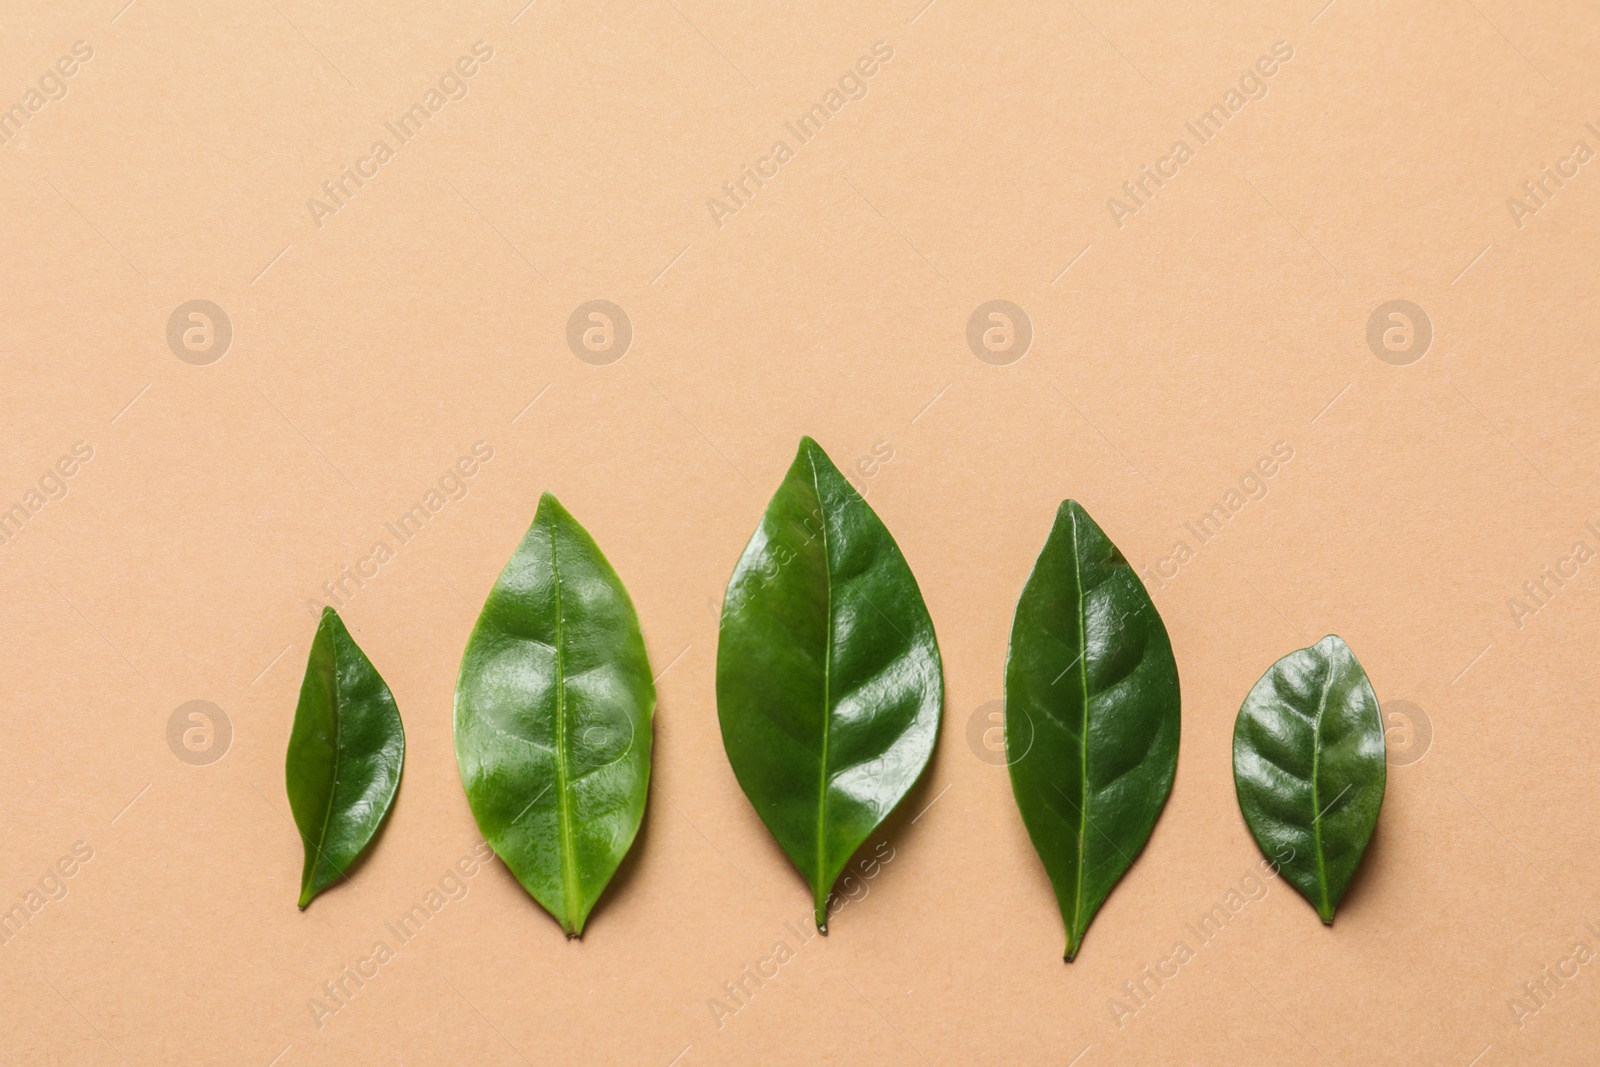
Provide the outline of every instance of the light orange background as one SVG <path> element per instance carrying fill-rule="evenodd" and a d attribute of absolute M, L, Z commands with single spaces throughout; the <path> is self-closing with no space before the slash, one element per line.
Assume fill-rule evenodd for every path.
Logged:
<path fill-rule="evenodd" d="M 296 0 L 100 0 L 11 6 L 0 17 L 0 106 L 27 116 L 0 148 L 0 508 L 23 507 L 0 558 L 6 653 L 0 661 L 0 908 L 46 900 L 0 947 L 0 1060 L 8 1064 L 1074 1064 L 1436 1064 L 1451 1067 L 1595 1063 L 1600 962 L 1573 963 L 1579 941 L 1600 952 L 1596 691 L 1600 564 L 1575 559 L 1575 541 L 1597 549 L 1600 162 L 1555 185 L 1542 175 L 1600 128 L 1600 22 L 1579 2 L 970 3 L 504 2 L 424 5 Z M 893 854 L 819 938 L 801 941 L 808 892 L 739 791 L 722 750 L 713 703 L 717 608 L 730 569 L 805 432 L 852 472 L 910 559 L 938 629 L 948 685 L 943 736 L 923 785 L 867 848 Z M 362 986 L 342 977 L 479 842 L 452 757 L 451 704 L 456 668 L 475 613 L 547 489 L 592 530 L 632 592 L 660 680 L 652 790 L 642 835 L 580 942 L 569 942 L 498 863 L 481 870 Z M 1066 966 L 1059 915 L 987 734 L 1016 597 L 1061 498 L 1080 499 L 1148 579 L 1175 646 L 1185 701 L 1178 782 L 1153 838 Z M 1189 928 L 1258 869 L 1232 790 L 1229 740 L 1238 703 L 1269 663 L 1331 631 L 1351 642 L 1390 712 L 1408 702 L 1377 836 L 1332 930 L 1278 880 L 1202 942 Z M 409 738 L 404 781 L 387 827 L 349 881 L 296 911 L 301 852 L 283 789 L 283 755 L 314 622 L 308 606 L 480 441 L 494 456 L 359 588 L 347 579 L 343 615 L 396 694 Z M 623 307 L 634 335 L 621 360 L 596 366 L 567 347 L 567 317 L 592 298 Z M 1022 307 L 1034 333 L 1022 359 L 994 366 L 968 348 L 967 318 L 991 298 Z M 1434 334 L 1420 360 L 1392 366 L 1368 347 L 1368 317 L 1396 298 L 1421 306 Z M 220 759 L 196 766 L 168 742 L 175 708 L 209 700 L 232 726 Z M 233 336 L 222 357 L 168 346 L 168 318 L 195 298 L 223 308 Z M 807 144 L 785 131 L 880 42 L 893 53 Z M 386 129 L 478 43 L 493 53 L 403 146 Z M 1280 43 L 1293 53 L 1207 144 L 1185 131 Z M 1294 455 L 1202 545 L 1189 530 L 1281 442 Z M 782 138 L 794 156 L 719 219 L 706 203 Z M 383 138 L 393 155 L 324 213 L 307 206 Z M 1121 191 L 1182 138 L 1193 154 L 1140 205 Z M 763 986 L 743 978 L 781 942 L 792 953 Z M 1158 986 L 1147 979 L 1183 940 L 1194 955 Z M 312 1005 L 338 979 L 348 993 L 336 1012 Z M 51 76 L 79 40 L 93 57 Z"/>

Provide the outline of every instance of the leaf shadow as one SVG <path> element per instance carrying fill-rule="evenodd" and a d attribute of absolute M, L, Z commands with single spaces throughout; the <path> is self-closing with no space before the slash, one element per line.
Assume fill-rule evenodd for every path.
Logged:
<path fill-rule="evenodd" d="M 934 790 L 935 772 L 950 724 L 942 708 L 940 726 L 927 762 L 921 774 L 896 806 L 854 852 L 830 891 L 828 903 L 829 926 L 851 903 L 860 903 L 871 895 L 870 882 L 882 873 L 883 867 L 899 856 L 901 847 L 908 845 L 920 831 L 919 822 L 939 798 L 940 792 Z M 852 896 L 848 882 L 852 877 L 867 889 L 859 896 Z M 880 851 L 886 843 L 892 851 L 888 860 L 881 859 Z"/>
<path fill-rule="evenodd" d="M 402 782 L 397 782 L 395 794 L 385 814 L 369 840 L 360 852 L 344 870 L 341 878 L 324 889 L 318 896 L 348 883 L 353 884 L 360 871 L 370 862 L 371 858 L 377 851 L 401 804 Z M 404 772 L 402 767 L 401 778 L 403 782 Z"/>
<path fill-rule="evenodd" d="M 1336 907 L 1335 920 L 1339 914 L 1351 909 L 1372 892 L 1371 884 L 1383 875 L 1378 869 L 1383 861 L 1385 831 L 1381 814 L 1365 849 L 1363 856 Z"/>
<path fill-rule="evenodd" d="M 638 831 L 615 871 L 590 912 L 584 924 L 586 931 L 621 898 L 628 895 L 638 875 L 640 864 L 649 844 L 650 829 L 657 803 L 653 798 L 658 788 L 652 773 L 643 815 Z"/>

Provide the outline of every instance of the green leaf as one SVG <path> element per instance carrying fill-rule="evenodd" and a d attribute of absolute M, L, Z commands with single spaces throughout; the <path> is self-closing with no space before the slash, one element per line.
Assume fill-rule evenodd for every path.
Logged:
<path fill-rule="evenodd" d="M 534 520 L 491 591 L 467 645 L 460 668 L 455 699 L 455 748 L 463 785 L 481 833 L 527 891 L 575 938 L 631 846 L 640 826 L 648 796 L 655 690 L 637 615 L 622 582 L 587 531 L 548 492 L 541 497 Z"/>
<path fill-rule="evenodd" d="M 1258 844 L 1329 925 L 1367 846 L 1379 814 L 1386 782 L 1385 741 L 1378 700 L 1361 665 L 1342 638 L 1330 634 L 1314 645 L 1282 657 L 1256 683 L 1242 705 L 1235 724 L 1233 754 L 1235 784 L 1241 811 Z"/>
<path fill-rule="evenodd" d="M 402 773 L 405 745 L 403 726 L 392 693 L 332 607 L 323 610 L 312 645 L 287 752 L 286 787 L 294 818 L 304 843 L 305 857 L 299 907 L 303 910 L 316 895 L 341 876 L 370 842 L 392 805 Z"/>
<path fill-rule="evenodd" d="M 943 695 L 941 662 L 931 621 L 915 579 L 886 527 L 815 442 L 807 436 L 731 576 L 723 607 L 717 665 L 717 702 L 723 741 L 735 775 L 751 803 L 812 888 L 816 923 L 825 934 L 829 892 L 853 853 L 894 809 L 921 775 L 935 746 Z"/>
<path fill-rule="evenodd" d="M 1073 961 L 1094 915 L 1147 841 L 1171 791 L 1176 769 L 1180 728 L 1179 678 L 1167 632 L 1142 583 L 1121 553 L 1077 502 L 1062 502 L 1049 535 L 1019 598 L 1011 633 L 1005 680 L 1005 735 L 1012 786 L 1026 828 L 1054 886 L 1066 931 L 1065 959 Z"/>

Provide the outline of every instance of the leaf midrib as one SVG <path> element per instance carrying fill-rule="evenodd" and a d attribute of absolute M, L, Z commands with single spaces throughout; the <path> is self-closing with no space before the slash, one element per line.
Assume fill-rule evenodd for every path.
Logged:
<path fill-rule="evenodd" d="M 827 516 L 823 509 L 823 499 L 814 456 L 807 456 L 821 520 L 819 524 L 821 533 L 826 597 L 823 693 L 822 697 L 823 717 L 821 753 L 819 761 L 819 799 L 817 825 L 817 863 L 816 882 L 813 887 L 815 919 L 821 929 L 825 903 L 827 867 L 826 863 L 825 834 L 828 787 L 828 762 L 832 715 L 831 696 L 831 658 L 833 642 L 832 589 L 832 571 L 827 538 Z"/>
<path fill-rule="evenodd" d="M 1077 658 L 1078 672 L 1082 697 L 1082 713 L 1079 740 L 1081 768 L 1080 786 L 1080 802 L 1078 809 L 1076 883 L 1073 906 L 1074 916 L 1071 938 L 1074 949 L 1082 933 L 1080 925 L 1082 907 L 1089 785 L 1088 764 L 1089 697 L 1087 677 L 1087 655 L 1088 639 L 1083 597 L 1082 562 L 1079 549 L 1078 523 L 1076 514 L 1070 514 L 1075 601 L 1078 615 L 1080 652 Z"/>
<path fill-rule="evenodd" d="M 555 601 L 556 630 L 554 643 L 557 703 L 555 721 L 555 732 L 558 821 L 561 835 L 561 864 L 565 923 L 569 933 L 575 933 L 578 889 L 575 866 L 575 844 L 573 836 L 569 787 L 567 731 L 565 695 L 564 646 L 564 619 L 558 558 L 556 525 L 553 516 L 549 521 L 551 556 Z"/>
<path fill-rule="evenodd" d="M 1326 917 L 1329 907 L 1326 868 L 1321 829 L 1320 793 L 1318 783 L 1320 756 L 1322 744 L 1320 730 L 1333 680 L 1334 666 L 1330 660 L 1322 686 L 1317 713 L 1314 717 L 1311 776 L 1312 826 L 1317 864 L 1318 889 L 1320 898 L 1319 915 Z"/>
<path fill-rule="evenodd" d="M 337 639 L 332 627 L 329 627 L 329 638 L 331 668 L 330 703 L 334 729 L 334 747 L 333 780 L 329 787 L 328 800 L 322 825 L 316 841 L 312 843 L 317 857 L 307 874 L 302 890 L 303 896 L 311 890 L 322 862 L 326 859 L 325 845 L 336 797 L 338 777 L 342 761 L 342 724 Z"/>

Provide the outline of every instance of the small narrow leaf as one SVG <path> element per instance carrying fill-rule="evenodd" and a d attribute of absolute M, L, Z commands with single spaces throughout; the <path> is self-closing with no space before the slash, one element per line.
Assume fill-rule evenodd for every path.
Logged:
<path fill-rule="evenodd" d="M 825 933 L 830 890 L 854 852 L 895 808 L 921 775 L 934 748 L 943 697 L 941 667 L 934 629 L 914 577 L 887 528 L 815 442 L 807 437 L 734 570 L 723 605 L 717 664 L 718 713 L 726 751 L 738 781 L 755 809 L 811 886 L 816 924 Z"/>
<path fill-rule="evenodd" d="M 405 746 L 402 723 L 391 691 L 330 606 L 323 611 L 311 649 L 287 752 L 286 786 L 292 812 L 304 844 L 305 858 L 299 904 L 301 909 L 343 873 L 370 842 L 393 803 L 401 777 Z"/>
<path fill-rule="evenodd" d="M 1179 678 L 1167 632 L 1142 583 L 1119 551 L 1078 503 L 1069 499 L 1060 505 L 1049 536 L 1019 599 L 1010 638 L 1005 687 L 1005 735 L 1012 786 L 1026 828 L 1054 886 L 1066 931 L 1066 960 L 1073 960 L 1098 909 L 1148 840 L 1174 783 L 1180 732 Z"/>
<path fill-rule="evenodd" d="M 527 891 L 555 917 L 569 936 L 581 936 L 585 921 L 634 841 L 642 820 L 648 792 L 655 690 L 638 619 L 625 587 L 590 535 L 548 492 L 541 497 L 533 522 L 490 593 L 461 660 L 455 700 L 455 748 L 464 788 L 481 833 Z"/>
<path fill-rule="evenodd" d="M 1234 778 L 1241 811 L 1258 845 L 1329 925 L 1359 863 L 1376 824 L 1386 784 L 1385 741 L 1378 701 L 1363 668 L 1342 638 L 1329 634 L 1313 646 L 1293 652 L 1276 662 L 1253 687 L 1237 715 L 1233 745 Z"/>

